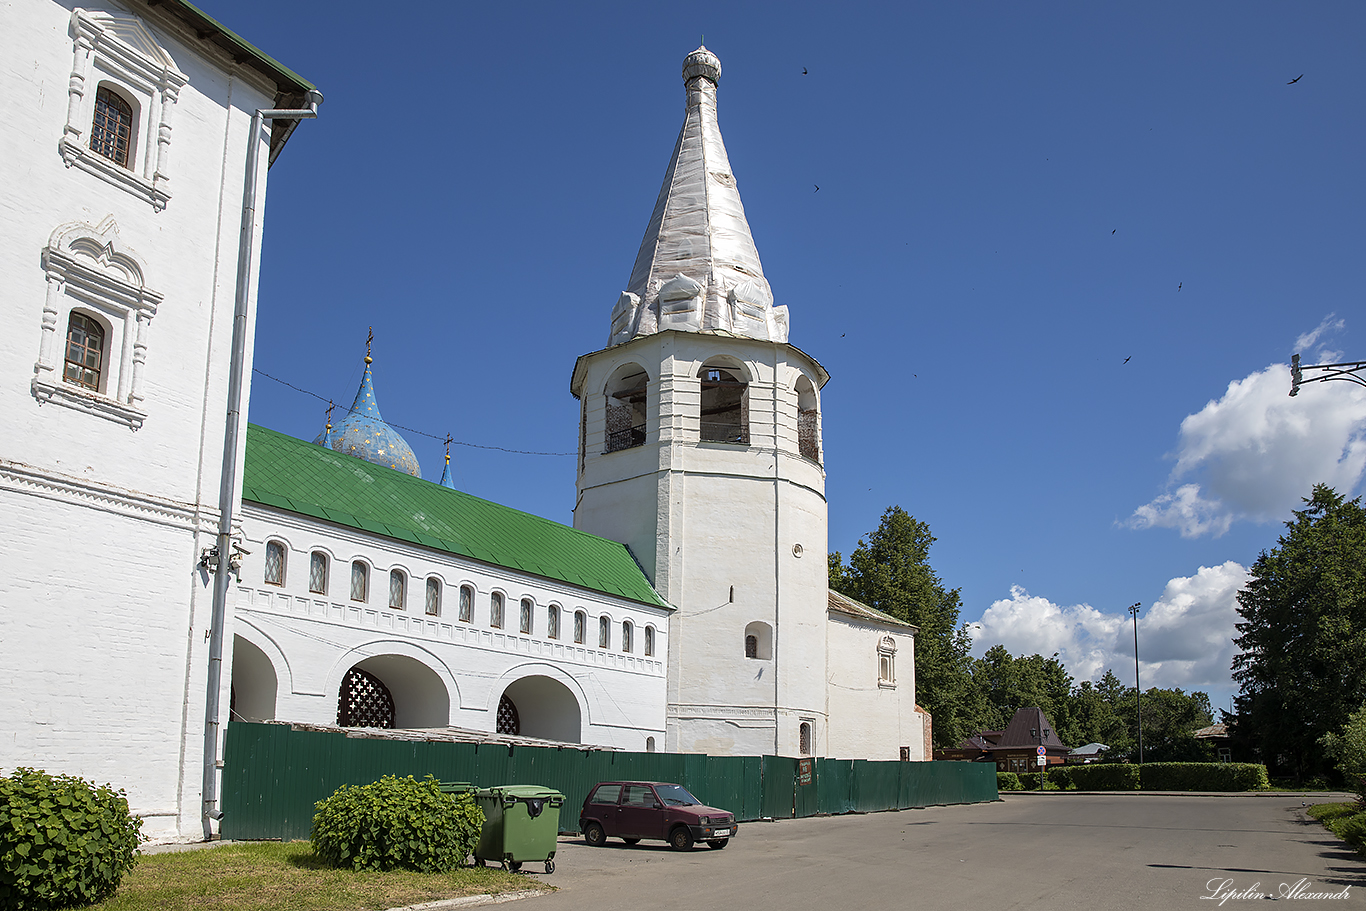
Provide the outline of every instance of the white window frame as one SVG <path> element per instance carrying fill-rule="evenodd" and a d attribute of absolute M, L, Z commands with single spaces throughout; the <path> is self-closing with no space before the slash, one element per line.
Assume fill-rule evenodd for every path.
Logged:
<path fill-rule="evenodd" d="M 266 542 L 265 552 L 263 560 L 263 583 L 269 585 L 283 587 L 286 582 L 287 575 L 288 549 L 284 542 L 277 539 L 271 539 Z M 272 579 L 270 575 L 270 566 L 272 549 L 278 550 L 279 556 L 279 570 L 277 579 Z"/>
<path fill-rule="evenodd" d="M 427 616 L 439 617 L 441 613 L 442 590 L 443 586 L 441 580 L 436 576 L 427 576 L 424 591 L 424 608 Z"/>
<path fill-rule="evenodd" d="M 188 84 L 188 78 L 143 23 L 135 17 L 77 8 L 72 13 L 69 32 L 73 40 L 73 66 L 68 83 L 68 113 L 59 145 L 60 155 L 68 168 L 75 167 L 129 193 L 161 212 L 170 200 L 169 156 L 174 112 L 181 88 Z M 130 101 L 134 113 L 127 168 L 89 148 L 97 89 L 103 83 Z"/>
<path fill-rule="evenodd" d="M 388 597 L 388 605 L 390 609 L 402 611 L 406 610 L 406 601 L 408 590 L 408 574 L 401 569 L 393 568 L 389 574 Z"/>
<path fill-rule="evenodd" d="M 884 688 L 896 688 L 895 665 L 896 644 L 894 638 L 890 636 L 884 636 L 879 639 L 878 650 L 878 686 Z"/>
<path fill-rule="evenodd" d="M 310 552 L 309 573 L 309 591 L 313 594 L 327 595 L 329 586 L 330 560 L 329 555 L 323 551 L 316 549 Z M 321 573 L 320 578 L 315 572 L 315 565 L 321 561 Z M 315 587 L 315 577 L 320 579 L 320 588 Z"/>
<path fill-rule="evenodd" d="M 40 258 L 46 275 L 46 296 L 42 312 L 38 358 L 31 383 L 32 394 L 40 404 L 54 403 L 139 429 L 149 416 L 144 407 L 144 370 L 150 338 L 150 323 L 163 300 L 163 295 L 146 287 L 144 261 L 122 241 L 116 221 L 109 215 L 97 226 L 77 221 L 56 228 Z M 91 390 L 63 380 L 66 331 L 72 311 L 95 317 L 107 328 L 100 390 Z"/>

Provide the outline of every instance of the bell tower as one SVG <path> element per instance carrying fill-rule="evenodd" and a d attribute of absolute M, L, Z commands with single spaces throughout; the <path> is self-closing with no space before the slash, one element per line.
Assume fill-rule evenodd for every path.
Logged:
<path fill-rule="evenodd" d="M 608 347 L 578 358 L 570 384 L 582 408 L 574 527 L 626 543 L 662 597 L 678 608 L 668 630 L 668 750 L 721 754 L 823 755 L 826 738 L 827 513 L 820 436 L 820 391 L 829 376 L 818 362 L 788 342 L 788 308 L 776 305 L 754 244 L 717 122 L 719 59 L 701 46 L 683 61 L 686 116 L 626 289 L 611 310 Z"/>

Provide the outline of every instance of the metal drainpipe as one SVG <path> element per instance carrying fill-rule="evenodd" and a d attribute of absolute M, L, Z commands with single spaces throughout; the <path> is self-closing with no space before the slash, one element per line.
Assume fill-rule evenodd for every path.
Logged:
<path fill-rule="evenodd" d="M 223 815 L 218 810 L 218 758 L 220 699 L 223 643 L 228 586 L 231 572 L 232 526 L 235 510 L 241 401 L 244 379 L 249 293 L 255 223 L 261 130 L 266 120 L 293 120 L 314 119 L 323 97 L 315 88 L 307 92 L 308 109 L 257 109 L 252 117 L 248 141 L 233 323 L 232 347 L 219 500 L 220 517 L 216 542 L 218 557 L 215 573 L 211 620 L 204 741 L 202 825 L 205 842 L 212 839 L 212 822 Z"/>

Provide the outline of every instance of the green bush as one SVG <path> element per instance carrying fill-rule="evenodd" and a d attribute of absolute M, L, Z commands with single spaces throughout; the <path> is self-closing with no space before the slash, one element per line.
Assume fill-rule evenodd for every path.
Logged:
<path fill-rule="evenodd" d="M 1040 775 L 1038 772 L 1018 773 L 1023 790 L 1027 791 L 1040 789 Z M 1061 789 L 1053 776 L 1051 769 L 1044 790 L 1057 790 Z"/>
<path fill-rule="evenodd" d="M 485 816 L 469 794 L 455 796 L 441 793 L 438 781 L 430 775 L 420 781 L 410 777 L 387 776 L 372 784 L 361 786 L 344 785 L 325 800 L 317 802 L 310 837 L 315 853 L 329 865 L 360 870 L 408 869 L 423 872 L 446 872 L 461 866 L 478 842 Z"/>
<path fill-rule="evenodd" d="M 1313 805 L 1306 810 L 1306 814 L 1328 826 L 1333 821 L 1343 817 L 1353 816 L 1360 812 L 1353 804 L 1345 803 L 1327 803 Z"/>
<path fill-rule="evenodd" d="M 1139 774 L 1137 765 L 1122 763 L 1097 763 L 1071 766 L 1067 768 L 1067 776 L 1070 784 L 1083 791 L 1133 790 L 1139 789 Z"/>
<path fill-rule="evenodd" d="M 1198 791 L 1242 791 L 1266 789 L 1270 786 L 1265 765 L 1246 763 L 1148 763 L 1141 766 L 1141 781 L 1143 790 Z"/>
<path fill-rule="evenodd" d="M 997 783 L 998 791 L 1017 791 L 1022 790 L 1022 786 L 1019 777 L 1016 773 L 997 771 Z"/>
<path fill-rule="evenodd" d="M 1342 839 L 1355 847 L 1360 853 L 1366 853 L 1366 813 L 1357 813 L 1353 815 L 1333 820 L 1329 825 L 1330 829 Z"/>
<path fill-rule="evenodd" d="M 89 904 L 113 895 L 123 875 L 135 864 L 143 820 L 130 814 L 125 792 L 66 775 L 52 775 L 40 770 L 19 767 L 10 776 L 0 779 L 0 907 L 17 911 L 35 911 Z"/>

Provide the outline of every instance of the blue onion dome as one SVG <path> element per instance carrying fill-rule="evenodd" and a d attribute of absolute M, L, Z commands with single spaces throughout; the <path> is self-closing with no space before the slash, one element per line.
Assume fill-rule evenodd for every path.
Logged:
<path fill-rule="evenodd" d="M 335 427 L 331 425 L 313 442 L 322 445 L 330 445 L 333 450 L 421 478 L 421 473 L 417 459 L 408 442 L 382 419 L 374 394 L 371 367 L 372 358 L 367 355 L 364 375 L 350 411 Z"/>

